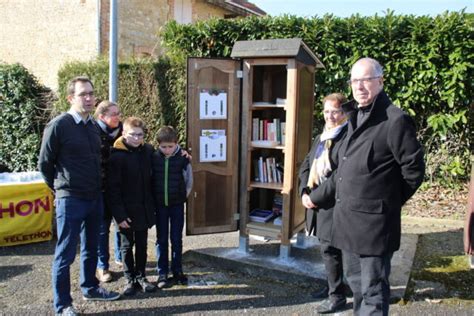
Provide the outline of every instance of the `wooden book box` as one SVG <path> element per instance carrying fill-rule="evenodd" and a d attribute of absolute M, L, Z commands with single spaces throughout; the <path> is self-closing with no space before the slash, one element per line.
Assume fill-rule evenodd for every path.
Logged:
<path fill-rule="evenodd" d="M 240 249 L 248 252 L 249 234 L 280 239 L 280 257 L 290 256 L 290 238 L 305 229 L 305 213 L 298 190 L 298 170 L 310 148 L 311 144 L 314 98 L 314 75 L 317 68 L 324 67 L 301 39 L 277 39 L 272 40 L 239 41 L 235 43 L 230 59 L 189 58 L 187 82 L 187 144 L 193 156 L 194 186 L 187 203 L 186 230 L 188 235 L 233 231 L 240 229 Z"/>

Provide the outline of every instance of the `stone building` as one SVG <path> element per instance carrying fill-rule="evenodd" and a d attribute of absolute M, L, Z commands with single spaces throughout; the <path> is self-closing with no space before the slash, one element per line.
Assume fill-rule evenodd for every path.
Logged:
<path fill-rule="evenodd" d="M 57 88 L 57 72 L 64 63 L 77 60 L 84 61 L 93 60 L 99 55 L 108 53 L 109 38 L 109 18 L 110 0 L 0 0 L 0 61 L 8 63 L 21 63 L 26 67 L 44 84 L 53 89 Z M 139 56 L 156 56 L 162 52 L 158 35 L 159 30 L 167 21 L 174 20 L 180 23 L 191 23 L 213 17 L 232 18 L 253 15 L 265 15 L 264 11 L 248 1 L 241 0 L 118 0 L 118 57 Z"/>

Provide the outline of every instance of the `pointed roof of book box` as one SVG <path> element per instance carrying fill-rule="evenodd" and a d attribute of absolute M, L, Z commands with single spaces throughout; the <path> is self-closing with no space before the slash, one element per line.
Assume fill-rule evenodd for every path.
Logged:
<path fill-rule="evenodd" d="M 319 68 L 325 68 L 321 62 L 306 44 L 299 38 L 293 38 L 289 39 L 277 39 L 259 40 L 239 41 L 235 42 L 230 57 L 245 58 L 282 57 L 292 57 L 306 64 L 313 65 Z"/>

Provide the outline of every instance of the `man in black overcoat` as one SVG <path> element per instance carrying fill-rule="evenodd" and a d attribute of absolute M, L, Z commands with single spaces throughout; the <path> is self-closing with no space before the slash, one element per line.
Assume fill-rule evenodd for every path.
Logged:
<path fill-rule="evenodd" d="M 401 207 L 415 192 L 422 182 L 425 168 L 422 148 L 416 137 L 416 130 L 413 120 L 405 113 L 394 105 L 383 90 L 383 71 L 381 66 L 376 60 L 369 58 L 362 58 L 352 66 L 350 83 L 354 99 L 342 106 L 348 117 L 348 130 L 346 138 L 340 149 L 338 168 L 329 181 L 325 181 L 318 189 L 322 202 L 325 195 L 335 194 L 336 200 L 331 237 L 331 244 L 343 251 L 343 263 L 347 280 L 354 294 L 354 315 L 388 315 L 390 294 L 389 278 L 392 254 L 400 248 L 401 228 Z M 319 201 L 318 194 L 313 194 L 312 202 L 317 205 Z"/>

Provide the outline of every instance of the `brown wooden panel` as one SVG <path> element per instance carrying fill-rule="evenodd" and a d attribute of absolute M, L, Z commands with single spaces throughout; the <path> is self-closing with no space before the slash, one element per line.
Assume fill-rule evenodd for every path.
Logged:
<path fill-rule="evenodd" d="M 305 210 L 298 192 L 298 178 L 296 174 L 311 146 L 311 138 L 313 117 L 314 99 L 314 67 L 297 62 L 298 74 L 298 78 L 297 82 L 298 90 L 297 100 L 298 105 L 296 113 L 296 120 L 298 123 L 295 132 L 297 141 L 295 145 L 294 156 L 295 174 L 292 180 L 293 193 L 292 200 L 292 217 L 291 221 L 292 225 L 290 235 L 293 235 L 302 229 L 305 219 Z"/>
<path fill-rule="evenodd" d="M 218 59 L 188 58 L 187 104 L 187 144 L 193 156 L 192 162 L 194 181 L 193 189 L 187 202 L 186 227 L 187 235 L 232 231 L 237 230 L 238 196 L 238 180 L 239 142 L 239 108 L 240 80 L 235 75 L 240 66 L 240 61 L 228 59 Z M 224 129 L 226 133 L 227 144 L 226 161 L 222 162 L 199 162 L 199 138 L 203 129 Z M 203 120 L 199 118 L 199 95 L 202 89 L 212 89 L 225 90 L 227 94 L 227 119 Z"/>

